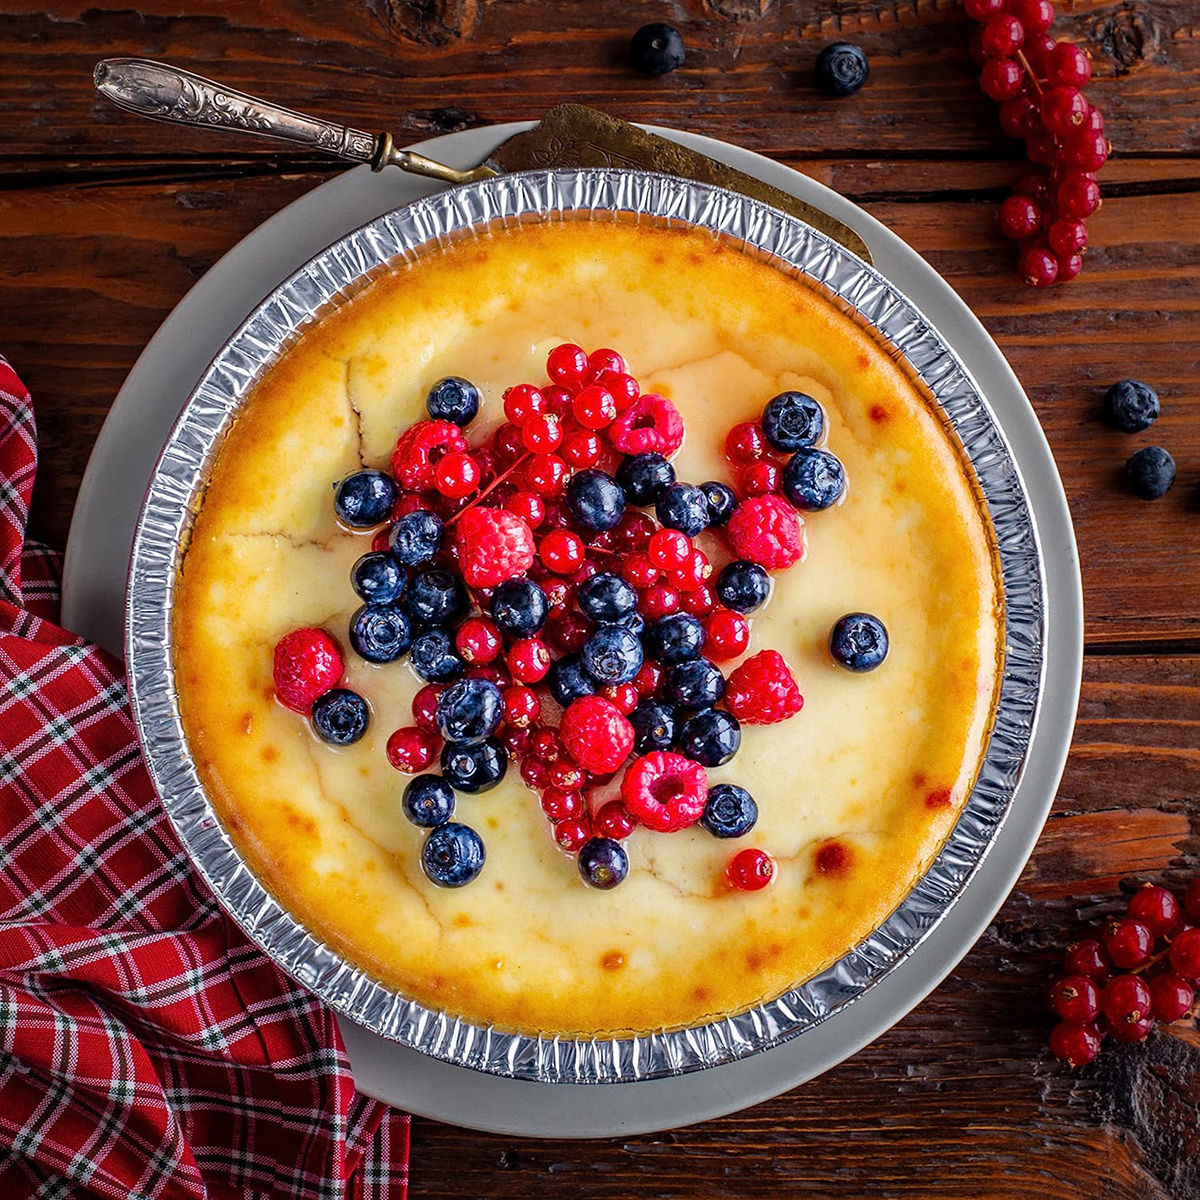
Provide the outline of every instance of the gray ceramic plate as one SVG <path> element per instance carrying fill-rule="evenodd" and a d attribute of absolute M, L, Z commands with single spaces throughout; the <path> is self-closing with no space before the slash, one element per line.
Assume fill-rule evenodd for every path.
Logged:
<path fill-rule="evenodd" d="M 872 992 L 858 1001 L 853 1009 L 829 1018 L 825 1024 L 808 1031 L 791 1046 L 783 1047 L 742 1064 L 733 1064 L 715 1069 L 688 1081 L 673 1079 L 640 1082 L 635 1085 L 620 1085 L 604 1089 L 605 1097 L 594 1097 L 590 1103 L 581 1093 L 587 1093 L 589 1089 L 558 1086 L 555 1092 L 580 1093 L 578 1106 L 581 1112 L 576 1114 L 569 1111 L 577 1106 L 574 1098 L 567 1099 L 566 1112 L 562 1103 L 551 1100 L 540 1106 L 535 1104 L 533 1112 L 518 1124 L 509 1119 L 519 1110 L 499 1092 L 492 1096 L 493 1089 L 489 1085 L 496 1083 L 512 1085 L 509 1081 L 486 1079 L 471 1075 L 463 1086 L 476 1088 L 487 1095 L 477 1094 L 468 1098 L 455 1095 L 460 1089 L 447 1081 L 449 1091 L 446 1105 L 438 1105 L 432 1109 L 428 1103 L 422 1104 L 407 1087 L 399 1088 L 401 1081 L 391 1073 L 376 1079 L 373 1075 L 365 1074 L 362 1064 L 357 1067 L 360 1080 L 368 1089 L 383 1095 L 389 1099 L 416 1109 L 428 1111 L 445 1119 L 497 1128 L 506 1128 L 515 1132 L 544 1133 L 567 1132 L 610 1133 L 650 1127 L 662 1127 L 702 1118 L 715 1112 L 737 1107 L 800 1081 L 847 1054 L 879 1031 L 911 1006 L 961 954 L 970 944 L 970 939 L 963 941 L 961 935 L 946 946 L 945 964 L 933 973 L 927 968 L 919 973 L 924 979 L 924 986 L 917 984 L 899 992 L 896 998 L 882 1009 L 882 1021 L 878 1016 L 864 1015 L 864 1005 L 879 992 L 895 990 L 891 987 L 894 976 L 887 979 Z M 1006 385 L 1009 395 L 1016 388 L 1016 400 L 1009 405 L 1004 402 L 1004 388 L 997 390 L 988 379 L 981 377 L 980 381 L 996 409 L 1010 439 L 1016 444 L 1023 425 L 1031 447 L 1026 456 L 1020 445 L 1014 445 L 1017 457 L 1028 480 L 1043 537 L 1047 541 L 1048 557 L 1056 562 L 1062 562 L 1062 556 L 1056 551 L 1062 542 L 1051 542 L 1047 525 L 1047 512 L 1043 512 L 1043 508 L 1058 507 L 1063 516 L 1061 490 L 1032 415 L 1024 399 L 1011 376 L 1005 369 L 1000 375 L 1008 374 L 1007 380 L 1000 380 Z M 239 307 L 225 310 L 223 315 L 229 318 L 216 340 L 218 344 L 238 321 L 245 309 L 251 307 L 256 300 L 312 250 L 319 249 L 319 244 L 383 209 L 393 207 L 416 194 L 419 189 L 413 188 L 403 195 L 398 194 L 396 184 L 407 184 L 408 180 L 400 180 L 395 177 L 367 177 L 361 181 L 367 193 L 376 192 L 380 201 L 376 209 L 370 209 L 343 207 L 334 197 L 325 195 L 335 186 L 345 184 L 366 173 L 353 172 L 320 190 L 320 195 L 327 200 L 321 214 L 327 216 L 331 207 L 341 219 L 331 227 L 327 227 L 315 242 L 298 243 L 291 235 L 281 238 L 290 248 L 291 254 L 276 274 L 268 278 L 257 291 L 239 292 L 238 299 L 247 301 Z M 1074 640 L 1074 664 L 1066 678 L 1066 685 L 1072 692 L 1070 702 L 1065 707 L 1065 723 L 1063 731 L 1059 735 L 1057 748 L 1049 744 L 1047 761 L 1054 777 L 1047 776 L 1050 785 L 1033 794 L 1042 798 L 1028 805 L 1023 799 L 1029 791 L 1030 776 L 1036 773 L 1041 756 L 1038 752 L 1044 742 L 1045 721 L 1039 730 L 1030 754 L 1029 769 L 1015 804 L 1010 826 L 1018 824 L 1027 825 L 1028 843 L 1023 850 L 1018 851 L 1019 859 L 1008 850 L 999 848 L 993 859 L 1002 859 L 1010 874 L 1014 874 L 1020 867 L 1039 828 L 1061 764 L 1066 739 L 1069 735 L 1069 724 L 1074 708 L 1074 691 L 1078 685 L 1078 624 Z M 895 242 L 894 238 L 886 234 L 851 206 L 845 206 L 845 202 L 837 202 L 849 209 L 849 213 L 842 212 L 830 198 L 830 194 L 790 172 L 785 171 L 786 179 L 771 178 L 767 171 L 759 170 L 771 182 L 786 186 L 790 183 L 796 193 L 825 206 L 858 227 L 867 239 L 878 259 L 884 250 L 885 238 Z M 889 271 L 885 263 L 881 261 L 880 266 L 901 289 L 914 294 L 918 302 L 934 320 L 943 333 L 947 335 L 978 376 L 985 374 L 971 359 L 972 342 L 955 339 L 953 332 L 935 310 L 937 306 L 930 303 L 930 298 L 945 300 L 945 296 L 938 296 L 938 291 L 945 288 L 943 283 L 913 255 L 915 262 L 941 287 L 931 292 L 922 292 L 914 283 L 920 284 L 920 274 L 913 275 L 907 280 L 895 271 Z M 317 195 L 315 193 L 271 221 L 227 257 L 183 303 L 169 321 L 169 325 L 176 322 L 187 307 L 196 301 L 198 292 L 212 279 L 212 275 L 220 271 L 234 260 L 241 259 L 243 271 L 252 261 L 250 247 L 254 240 L 262 237 L 300 209 L 315 202 Z M 120 408 L 128 405 L 129 394 L 137 395 L 136 384 L 140 374 L 150 358 L 152 366 L 156 343 L 160 345 L 167 327 L 163 331 L 151 346 L 131 376 L 117 408 L 97 448 L 97 462 L 104 463 L 105 443 L 108 439 L 114 423 L 120 419 Z M 161 415 L 164 426 L 170 423 L 182 399 L 190 389 L 215 347 L 214 343 L 206 341 L 203 348 L 203 355 L 193 374 L 180 376 L 180 391 L 171 393 L 173 402 L 168 406 L 166 400 L 162 400 L 162 410 L 155 410 L 155 415 Z M 479 151 L 462 146 L 463 134 L 451 139 L 442 139 L 438 145 L 430 147 L 431 151 L 450 157 L 448 143 L 455 143 L 453 150 L 464 150 L 459 159 L 465 162 L 477 153 L 481 155 L 494 143 L 494 139 L 504 135 L 505 130 L 492 130 L 487 132 L 493 140 L 486 143 L 479 142 Z M 1047 681 L 1047 709 L 1051 703 L 1055 677 L 1059 673 L 1057 665 L 1059 638 L 1063 641 L 1069 640 L 1061 635 L 1053 635 L 1055 612 L 1047 612 L 1047 639 L 1051 649 L 1051 661 Z M 77 535 L 77 530 L 73 530 L 70 560 L 68 565 L 69 599 L 70 604 L 75 604 L 74 581 L 77 578 L 94 584 L 95 576 L 93 572 L 87 571 L 82 575 L 77 574 L 75 562 L 75 549 L 80 543 Z M 961 314 L 967 317 L 968 331 L 973 334 L 976 343 L 982 343 L 979 349 L 990 349 L 991 354 L 983 357 L 999 356 L 993 345 L 960 305 Z M 369 1063 L 378 1068 L 384 1055 L 394 1065 L 400 1065 L 396 1055 L 404 1051 L 389 1043 L 385 1052 L 376 1045 Z M 809 1054 L 800 1056 L 787 1063 L 780 1063 L 779 1070 L 773 1070 L 771 1064 L 779 1056 L 803 1044 L 809 1044 Z M 726 1082 L 714 1093 L 721 1099 L 704 1098 L 702 1094 L 713 1090 L 702 1085 L 704 1079 L 720 1075 Z M 642 1096 L 642 1092 L 648 1089 L 658 1090 L 676 1085 L 670 1095 L 676 1100 L 675 1104 L 665 1103 L 662 1097 L 654 1098 Z M 355 1052 L 355 1045 L 362 1035 L 361 1031 L 347 1027 L 346 1033 L 356 1064 L 364 1062 L 364 1056 Z M 811 1044 L 819 1040 L 829 1041 L 827 1034 L 825 1039 L 818 1039 L 817 1035 L 837 1024 L 842 1033 L 824 1048 Z M 717 153 L 731 158 L 734 164 L 746 169 L 747 164 L 741 160 L 745 153 L 722 147 Z M 738 1067 L 754 1067 L 740 1086 L 728 1075 Z M 1065 581 L 1069 585 L 1073 583 L 1073 597 L 1068 593 L 1067 600 L 1074 599 L 1076 603 L 1072 606 L 1078 616 L 1077 602 L 1078 590 L 1077 571 L 1069 570 L 1068 575 L 1074 575 L 1074 579 Z M 522 1101 L 533 1101 L 534 1097 L 528 1092 L 542 1090 L 537 1084 L 518 1084 L 522 1091 Z M 1049 470 L 1030 469 L 1034 448 L 1040 450 L 1043 466 L 1049 463 Z M 80 513 L 86 512 L 91 503 L 86 490 L 96 472 L 89 470 L 89 478 L 85 483 L 85 494 L 82 498 Z M 968 898 L 972 901 L 979 899 L 982 904 L 989 903 L 979 896 L 978 879 L 969 889 Z M 750 168 L 765 165 L 775 172 L 785 170 L 771 164 L 766 164 L 752 156 L 745 156 L 750 158 Z M 1048 608 L 1057 609 L 1053 592 L 1052 581 L 1047 578 Z M 196 337 L 195 317 L 189 314 L 192 318 L 188 341 Z M 594 1111 L 582 1111 L 597 1109 L 610 1114 L 608 1121 L 597 1120 L 599 1114 Z M 475 1111 L 481 1100 L 487 1109 L 491 1109 L 493 1115 Z M 914 955 L 914 960 L 925 959 L 925 946 Z M 694 144 L 710 153 L 715 151 L 702 141 Z M 132 510 L 134 515 L 141 498 L 140 493 L 134 497 Z M 297 224 L 308 220 L 309 216 L 302 214 L 295 217 Z M 931 940 L 935 943 L 944 939 L 937 936 L 942 932 L 940 927 Z M 1002 894 L 997 896 L 993 891 L 990 902 L 993 907 Z M 631 1092 L 627 1102 L 615 1094 Z M 126 444 L 122 445 L 122 449 L 127 452 L 131 449 L 125 431 Z M 1073 567 L 1073 554 L 1069 554 L 1066 561 L 1069 567 Z M 1069 548 L 1070 544 L 1069 523 L 1066 527 L 1066 540 Z M 158 396 L 163 394 L 161 379 L 157 382 Z M 410 1078 L 414 1067 L 408 1066 L 403 1068 Z M 120 589 L 118 588 L 117 612 L 120 612 Z M 896 243 L 904 251 L 899 258 L 912 253 Z M 148 469 L 141 473 L 140 479 L 144 480 L 149 473 Z M 1044 499 L 1038 494 L 1047 490 L 1050 494 Z M 882 236 L 877 238 L 871 235 L 878 229 Z M 958 909 L 947 920 L 947 925 L 956 916 Z M 424 1056 L 418 1056 L 422 1063 L 430 1063 Z M 152 458 L 157 446 L 156 442 L 150 453 Z M 111 509 L 105 516 L 112 521 Z M 984 916 L 985 921 L 991 910 L 987 909 Z M 954 316 L 952 304 L 948 315 Z M 77 620 L 77 625 L 85 624 L 84 620 Z M 445 1068 L 461 1072 L 461 1068 Z M 1009 421 L 1010 416 L 1014 424 L 1011 429 Z M 637 1092 L 636 1100 L 632 1094 L 633 1089 Z M 536 1110 L 540 1107 L 542 1111 L 539 1116 Z M 76 614 L 68 612 L 69 619 Z M 1052 501 L 1057 501 L 1057 506 L 1052 505 Z M 1027 823 L 1026 816 L 1032 818 Z M 482 131 L 476 131 L 476 137 Z M 646 1112 L 644 1117 L 638 1114 Z M 1010 415 L 1009 406 L 1013 411 Z M 383 183 L 383 189 L 378 188 Z M 1006 843 L 1008 838 L 1003 836 Z M 364 190 L 361 186 L 358 191 Z"/>

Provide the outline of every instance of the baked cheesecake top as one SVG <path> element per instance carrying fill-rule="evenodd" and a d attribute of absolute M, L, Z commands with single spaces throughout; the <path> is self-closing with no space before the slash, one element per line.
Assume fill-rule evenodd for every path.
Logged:
<path fill-rule="evenodd" d="M 174 657 L 188 742 L 213 805 L 258 877 L 307 928 L 382 981 L 428 1006 L 505 1029 L 564 1035 L 611 1034 L 699 1024 L 780 994 L 841 956 L 889 915 L 935 855 L 971 789 L 984 750 L 998 684 L 1001 614 L 990 532 L 960 447 L 935 408 L 879 344 L 816 290 L 703 231 L 577 220 L 479 234 L 397 267 L 306 330 L 257 384 L 217 455 L 175 589 Z M 505 419 L 503 393 L 516 382 L 545 385 L 547 354 L 562 343 L 618 348 L 644 393 L 663 397 L 686 431 L 672 463 L 681 482 L 725 481 L 740 495 L 773 481 L 751 482 L 725 458 L 731 428 L 758 420 L 771 397 L 793 392 L 820 402 L 823 445 L 845 468 L 839 503 L 795 520 L 800 539 L 776 564 L 769 601 L 749 613 L 750 646 L 721 668 L 743 670 L 744 717 L 771 682 L 775 651 L 804 699 L 767 725 L 743 718 L 737 755 L 699 776 L 748 791 L 758 818 L 743 838 L 717 837 L 700 821 L 667 833 L 640 824 L 620 841 L 627 871 L 617 888 L 586 887 L 514 763 L 494 788 L 456 797 L 454 820 L 477 831 L 487 857 L 468 887 L 440 887 L 420 864 L 431 834 L 403 815 L 406 777 L 389 764 L 389 734 L 413 725 L 412 702 L 424 684 L 407 659 L 375 665 L 354 650 L 346 632 L 359 605 L 350 572 L 375 539 L 337 520 L 331 485 L 368 467 L 388 471 L 398 436 L 424 419 L 430 386 L 449 376 L 470 379 L 483 403 L 464 435 L 475 448 Z M 332 746 L 276 697 L 272 651 L 290 631 L 317 627 L 340 644 L 344 688 L 365 699 L 370 725 L 352 745 Z M 889 653 L 872 671 L 851 671 L 831 653 L 831 634 L 843 616 L 868 612 L 887 629 Z M 730 860 L 746 847 L 760 852 L 772 872 L 757 891 L 731 885 Z M 695 539 L 718 572 L 730 559 L 735 533 L 709 529 Z M 600 548 L 591 553 L 618 575 L 630 554 Z M 621 793 L 620 774 L 594 794 L 593 807 Z M 539 683 L 543 722 L 558 708 Z M 456 571 L 487 570 L 459 555 Z"/>

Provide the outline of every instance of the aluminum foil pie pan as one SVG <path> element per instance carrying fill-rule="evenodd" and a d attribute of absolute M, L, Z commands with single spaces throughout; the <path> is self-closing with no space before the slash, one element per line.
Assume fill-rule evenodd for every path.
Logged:
<path fill-rule="evenodd" d="M 281 967 L 340 1013 L 372 1031 L 444 1061 L 499 1075 L 548 1083 L 628 1082 L 676 1075 L 744 1058 L 801 1035 L 872 988 L 912 952 L 955 904 L 990 850 L 1011 807 L 1036 721 L 1045 667 L 1043 563 L 1036 527 L 1019 468 L 983 394 L 953 350 L 917 308 L 886 279 L 841 245 L 798 220 L 738 193 L 659 174 L 603 169 L 511 174 L 445 191 L 390 212 L 341 238 L 282 283 L 226 342 L 190 396 L 162 451 L 147 492 L 134 537 L 126 607 L 126 653 L 132 704 L 147 764 L 174 827 L 200 873 L 235 920 Z M 204 792 L 185 738 L 174 679 L 171 614 L 178 571 L 215 454 L 253 385 L 297 334 L 394 264 L 486 228 L 569 218 L 703 227 L 820 290 L 868 331 L 931 396 L 965 448 L 994 529 L 1005 608 L 1003 673 L 993 727 L 977 782 L 940 853 L 890 918 L 837 962 L 775 1000 L 701 1026 L 635 1036 L 583 1039 L 519 1034 L 480 1025 L 422 1006 L 379 982 L 312 935 L 271 896 L 244 862 Z"/>

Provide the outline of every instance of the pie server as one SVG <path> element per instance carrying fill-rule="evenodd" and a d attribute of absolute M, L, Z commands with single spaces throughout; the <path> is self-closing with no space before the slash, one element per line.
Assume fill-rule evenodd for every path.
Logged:
<path fill-rule="evenodd" d="M 372 134 L 316 118 L 263 101 L 187 71 L 147 59 L 118 57 L 101 60 L 94 69 L 94 84 L 99 93 L 123 110 L 161 121 L 244 132 L 281 140 L 300 148 L 324 152 L 380 170 L 387 166 L 452 184 L 472 183 L 503 173 L 564 167 L 614 167 L 658 171 L 740 192 L 794 216 L 832 238 L 869 263 L 873 260 L 864 242 L 851 228 L 819 209 L 749 175 L 630 124 L 581 105 L 565 104 L 550 110 L 534 129 L 514 135 L 499 145 L 484 162 L 468 170 L 458 170 L 414 152 L 397 148 L 390 132 Z"/>

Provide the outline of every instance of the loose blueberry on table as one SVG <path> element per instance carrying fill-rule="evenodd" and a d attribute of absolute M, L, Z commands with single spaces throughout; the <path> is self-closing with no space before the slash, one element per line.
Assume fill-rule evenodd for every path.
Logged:
<path fill-rule="evenodd" d="M 732 480 L 680 481 L 671 460 L 684 442 L 684 419 L 667 397 L 642 391 L 620 353 L 565 344 L 547 356 L 547 383 L 517 383 L 502 396 L 503 420 L 485 438 L 472 435 L 486 399 L 469 379 L 448 375 L 429 388 L 426 419 L 400 432 L 387 472 L 365 467 L 335 485 L 334 511 L 343 528 L 372 540 L 351 571 L 351 587 L 363 603 L 351 619 L 345 642 L 370 671 L 404 660 L 424 683 L 412 701 L 412 724 L 392 731 L 384 751 L 392 767 L 411 776 L 399 804 L 404 818 L 426 833 L 420 865 L 433 885 L 467 885 L 485 869 L 485 846 L 477 831 L 457 819 L 456 793 L 474 797 L 498 785 L 512 761 L 537 797 L 556 845 L 576 857 L 581 880 L 600 891 L 617 887 L 632 870 L 625 842 L 638 827 L 663 835 L 698 826 L 720 840 L 744 838 L 760 815 L 755 798 L 736 782 L 709 785 L 707 771 L 737 760 L 744 725 L 775 724 L 799 713 L 804 699 L 784 655 L 766 648 L 748 657 L 753 617 L 771 599 L 771 574 L 802 562 L 808 550 L 802 518 L 841 503 L 847 487 L 843 465 L 827 447 L 825 411 L 815 398 L 792 390 L 767 399 L 760 420 L 736 425 L 723 440 Z M 290 633 L 274 649 L 274 683 L 279 703 L 309 718 L 316 737 L 336 748 L 362 739 L 371 719 L 368 699 L 345 686 L 344 652 L 329 631 L 309 626 Z M 875 669 L 887 654 L 887 634 L 877 617 L 851 613 L 830 634 L 833 660 L 853 671 Z M 751 893 L 768 885 L 778 868 L 766 851 L 749 847 L 729 859 L 720 887 Z"/>

